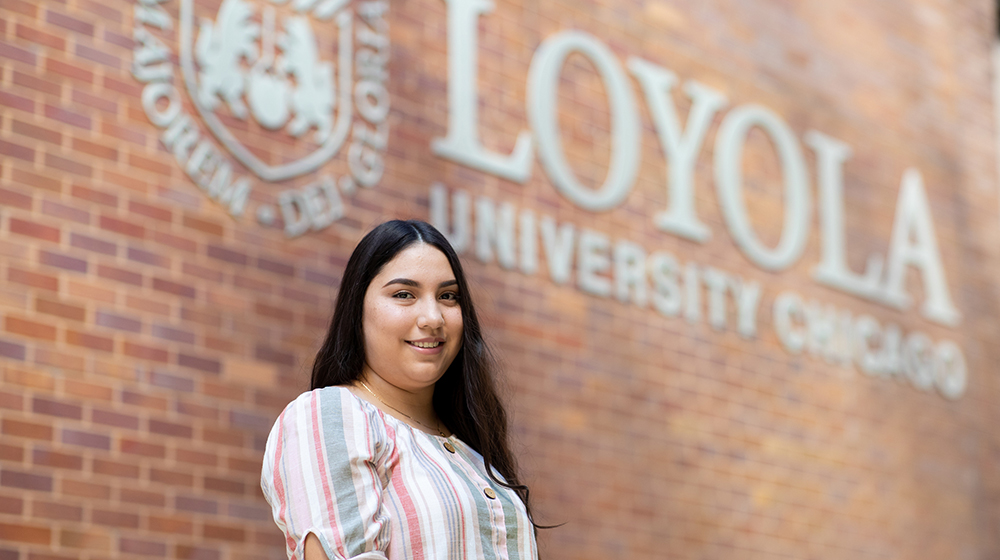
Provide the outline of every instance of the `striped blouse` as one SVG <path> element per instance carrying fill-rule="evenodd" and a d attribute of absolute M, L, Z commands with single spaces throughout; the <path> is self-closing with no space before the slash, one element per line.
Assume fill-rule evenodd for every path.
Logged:
<path fill-rule="evenodd" d="M 491 481 L 486 473 L 482 456 L 456 437 L 441 438 L 410 427 L 342 387 L 328 387 L 303 393 L 285 408 L 271 430 L 266 444 L 261 483 L 277 524 L 284 533 L 288 559 L 303 559 L 305 536 L 315 533 L 331 560 L 470 560 L 474 559 L 537 560 L 536 542 L 523 504 L 515 492 Z"/>

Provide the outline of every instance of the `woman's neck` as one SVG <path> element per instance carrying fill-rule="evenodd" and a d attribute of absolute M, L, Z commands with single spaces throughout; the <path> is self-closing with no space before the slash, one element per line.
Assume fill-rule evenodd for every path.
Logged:
<path fill-rule="evenodd" d="M 433 403 L 434 385 L 429 386 L 415 391 L 399 387 L 387 381 L 367 366 L 355 387 L 356 393 L 387 413 L 417 429 L 437 434 L 447 431 L 440 422 L 434 409 Z"/>

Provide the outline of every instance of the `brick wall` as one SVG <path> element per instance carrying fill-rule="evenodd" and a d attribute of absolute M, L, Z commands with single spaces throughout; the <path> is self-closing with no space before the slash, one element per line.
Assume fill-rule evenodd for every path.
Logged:
<path fill-rule="evenodd" d="M 439 0 L 393 3 L 386 17 L 391 31 L 389 140 L 381 182 L 345 197 L 344 216 L 326 229 L 291 240 L 247 215 L 236 220 L 192 182 L 142 108 L 143 85 L 132 73 L 136 1 L 4 0 L 0 6 L 0 541 L 0 560 L 147 558 L 243 560 L 283 557 L 282 542 L 257 485 L 266 431 L 284 404 L 307 387 L 311 357 L 323 334 L 342 268 L 354 244 L 372 225 L 390 217 L 428 218 L 428 187 L 432 182 L 540 212 L 759 282 L 765 287 L 757 336 L 751 339 L 584 292 L 466 256 L 490 337 L 504 360 L 519 452 L 541 522 L 567 524 L 541 534 L 542 552 L 547 559 L 627 558 L 982 559 L 1000 557 L 1000 456 L 998 360 L 998 207 L 989 64 L 994 12 L 990 1 L 772 2 L 500 3 L 479 21 L 480 132 L 485 146 L 507 154 L 526 125 L 525 80 L 534 51 L 547 36 L 572 27 L 594 34 L 621 59 L 637 55 L 724 92 L 731 104 L 760 103 L 780 114 L 799 136 L 813 127 L 850 143 L 856 153 L 845 171 L 851 267 L 860 271 L 869 252 L 886 250 L 902 169 L 917 165 L 923 172 L 948 281 L 964 320 L 953 329 L 824 288 L 810 279 L 820 253 L 816 222 L 803 258 L 788 270 L 772 274 L 750 264 L 728 234 L 711 183 L 711 141 L 697 163 L 696 204 L 713 237 L 700 245 L 655 229 L 651 214 L 666 207 L 665 163 L 647 105 L 638 102 L 643 127 L 642 168 L 629 198 L 613 211 L 595 214 L 576 207 L 555 190 L 538 163 L 525 185 L 509 182 L 432 155 L 429 145 L 447 130 L 446 4 Z M 782 288 L 959 343 L 968 362 L 969 388 L 957 402 L 783 349 L 773 331 L 769 306 Z M 610 117 L 603 87 L 586 61 L 576 56 L 563 72 L 559 119 L 566 156 L 584 185 L 599 186 L 608 166 Z M 765 138 L 752 135 L 746 159 L 748 209 L 759 237 L 773 246 L 781 234 L 782 201 L 778 170 Z M 301 188 L 321 173 L 344 176 L 348 167 L 342 153 L 315 173 L 278 184 L 257 183 L 250 206 L 274 202 L 283 188 Z M 292 138 L 250 126 L 239 135 L 265 159 L 285 157 L 298 146 Z M 162 37 L 176 64 L 178 0 L 161 3 L 174 24 Z M 196 16 L 213 18 L 220 2 L 197 0 Z M 922 286 L 914 273 L 907 286 L 920 302 Z M 230 157 L 236 174 L 253 177 Z"/>

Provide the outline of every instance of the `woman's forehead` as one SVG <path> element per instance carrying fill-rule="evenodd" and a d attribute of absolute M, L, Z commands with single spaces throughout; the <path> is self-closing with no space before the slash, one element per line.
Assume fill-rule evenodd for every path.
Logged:
<path fill-rule="evenodd" d="M 434 281 L 435 284 L 442 280 L 454 279 L 455 276 L 447 257 L 443 252 L 434 246 L 423 242 L 419 242 L 405 248 L 383 266 L 376 279 L 391 277 L 407 278 L 417 280 L 421 277 Z"/>

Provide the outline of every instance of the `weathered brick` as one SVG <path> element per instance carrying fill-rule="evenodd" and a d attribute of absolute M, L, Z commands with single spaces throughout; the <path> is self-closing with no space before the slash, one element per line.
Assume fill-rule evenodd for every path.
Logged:
<path fill-rule="evenodd" d="M 63 444 L 69 445 L 87 447 L 96 449 L 107 450 L 111 450 L 111 440 L 109 436 L 98 433 L 80 430 L 62 429 L 60 440 Z"/>
<path fill-rule="evenodd" d="M 60 107 L 54 106 L 46 103 L 44 111 L 46 117 L 60 122 L 66 124 L 83 129 L 88 130 L 92 127 L 92 119 L 86 115 Z M 47 61 L 53 64 L 62 64 L 52 61 Z"/>
<path fill-rule="evenodd" d="M 35 161 L 35 150 L 31 147 L 16 143 L 3 140 L 0 140 L 0 153 L 11 157 L 23 160 L 30 163 Z"/>
<path fill-rule="evenodd" d="M 91 421 L 96 424 L 135 430 L 139 429 L 139 418 L 134 415 L 116 412 L 109 410 L 94 408 L 91 412 Z"/>
<path fill-rule="evenodd" d="M 43 492 L 51 492 L 53 487 L 53 481 L 51 476 L 22 472 L 5 468 L 0 474 L 0 486 Z"/>
<path fill-rule="evenodd" d="M 115 161 L 118 157 L 118 150 L 114 147 L 107 145 L 78 138 L 73 138 L 71 144 L 73 149 L 79 152 L 100 158 Z"/>
<path fill-rule="evenodd" d="M 11 266 L 8 269 L 8 281 L 51 291 L 58 291 L 59 287 L 59 281 L 57 277 L 50 275 L 23 270 Z"/>
<path fill-rule="evenodd" d="M 14 94 L 13 93 L 0 91 L 0 106 L 3 106 L 13 108 L 30 113 L 34 112 L 34 102 L 29 98 Z"/>
<path fill-rule="evenodd" d="M 16 85 L 26 87 L 57 98 L 60 96 L 62 89 L 62 84 L 38 77 L 22 72 L 14 70 L 12 82 Z M 60 142 L 52 142 L 56 145 Z M 47 139 L 46 140 L 51 142 L 51 140 Z"/>
<path fill-rule="evenodd" d="M 164 255 L 141 249 L 134 247 L 129 247 L 126 252 L 126 256 L 129 260 L 162 268 L 170 268 L 171 264 L 171 259 Z"/>
<path fill-rule="evenodd" d="M 107 265 L 98 265 L 97 270 L 97 276 L 108 279 L 137 286 L 143 285 L 143 278 L 141 274 L 114 267 Z"/>
<path fill-rule="evenodd" d="M 45 225 L 39 223 L 11 217 L 9 221 L 9 231 L 13 234 L 28 236 L 55 243 L 59 243 L 61 238 L 60 229 L 56 227 Z"/>
<path fill-rule="evenodd" d="M 131 237 L 141 239 L 145 237 L 146 230 L 142 225 L 124 220 L 105 215 L 100 215 L 98 224 L 100 228 L 110 232 L 117 233 Z"/>
<path fill-rule="evenodd" d="M 43 198 L 41 207 L 42 213 L 55 218 L 71 221 L 82 224 L 89 224 L 90 220 L 90 213 L 79 208 L 67 205 Z"/>
<path fill-rule="evenodd" d="M 134 332 L 140 332 L 142 329 L 142 323 L 139 319 L 127 317 L 101 310 L 95 312 L 94 323 L 97 325 L 123 331 Z"/>
<path fill-rule="evenodd" d="M 83 518 L 83 507 L 68 504 L 63 501 L 55 501 L 39 500 L 35 499 L 32 504 L 32 516 L 37 519 L 80 522 Z"/>
<path fill-rule="evenodd" d="M 75 103 L 81 104 L 107 113 L 111 116 L 117 115 L 118 109 L 118 105 L 115 99 L 90 94 L 77 88 L 73 88 L 71 94 L 71 100 Z M 104 124 L 107 122 L 102 120 L 102 125 L 101 132 L 104 133 Z"/>
<path fill-rule="evenodd" d="M 34 66 L 36 63 L 36 57 L 34 53 L 28 50 L 7 42 L 0 40 L 0 58 L 4 58 L 17 61 L 29 65 Z"/>
<path fill-rule="evenodd" d="M 44 163 L 46 167 L 85 177 L 89 177 L 93 175 L 93 169 L 90 165 L 68 158 L 61 157 L 51 153 L 45 153 L 44 158 Z"/>
<path fill-rule="evenodd" d="M 6 332 L 36 339 L 54 341 L 56 337 L 57 331 L 54 325 L 12 316 L 8 315 L 4 320 L 4 328 Z"/>
<path fill-rule="evenodd" d="M 139 516 L 135 514 L 117 511 L 112 511 L 95 508 L 91 514 L 91 519 L 94 524 L 123 528 L 139 528 Z"/>
<path fill-rule="evenodd" d="M 46 11 L 46 22 L 50 23 L 76 33 L 93 36 L 94 32 L 94 28 L 93 24 L 50 9 Z"/>
<path fill-rule="evenodd" d="M 10 207 L 19 208 L 23 210 L 31 210 L 33 203 L 32 196 L 18 191 L 0 187 L 0 200 L 2 200 L 5 206 Z"/>
<path fill-rule="evenodd" d="M 221 372 L 221 363 L 215 359 L 200 357 L 180 352 L 177 357 L 177 364 L 182 367 L 186 367 L 196 369 L 208 373 L 217 374 Z"/>
<path fill-rule="evenodd" d="M 82 456 L 35 448 L 32 454 L 32 464 L 62 469 L 79 470 L 83 469 L 83 460 Z"/>
<path fill-rule="evenodd" d="M 84 307 L 69 304 L 39 296 L 35 298 L 35 310 L 40 313 L 51 315 L 77 321 L 83 321 L 86 315 L 86 311 Z"/>
<path fill-rule="evenodd" d="M 113 207 L 117 206 L 118 202 L 117 196 L 113 194 L 100 191 L 79 185 L 73 185 L 71 188 L 71 193 L 74 197 L 93 202 L 106 206 Z"/>
<path fill-rule="evenodd" d="M 82 406 L 76 403 L 58 401 L 42 397 L 35 397 L 32 401 L 32 411 L 38 414 L 48 415 L 79 420 L 82 418 Z"/>
<path fill-rule="evenodd" d="M 192 299 L 196 297 L 196 291 L 194 287 L 160 278 L 154 278 L 153 279 L 152 286 L 154 290 Z"/>
<path fill-rule="evenodd" d="M 67 329 L 65 333 L 65 342 L 70 345 L 107 352 L 113 352 L 114 348 L 114 340 L 109 337 L 104 337 L 83 332 L 72 329 Z"/>
<path fill-rule="evenodd" d="M 151 556 L 162 557 L 166 555 L 167 549 L 167 545 L 162 542 L 152 540 L 129 538 L 122 537 L 119 542 L 119 551 L 124 554 L 131 554 L 143 556 Z"/>
<path fill-rule="evenodd" d="M 39 252 L 39 262 L 44 265 L 59 268 L 68 271 L 83 273 L 88 272 L 88 264 L 86 260 L 76 258 L 57 252 L 44 250 Z"/>
<path fill-rule="evenodd" d="M 167 350 L 163 349 L 126 341 L 124 344 L 123 353 L 129 356 L 140 359 L 166 363 L 169 356 Z"/>
<path fill-rule="evenodd" d="M 50 143 L 58 146 L 62 141 L 62 135 L 60 132 L 14 119 L 11 124 L 11 130 L 13 133 Z M 32 153 L 32 156 L 27 158 L 20 158 L 31 162 L 34 158 Z"/>
<path fill-rule="evenodd" d="M 70 233 L 70 245 L 75 248 L 113 256 L 117 253 L 117 246 L 114 242 L 102 240 L 97 238 L 73 232 Z"/>

